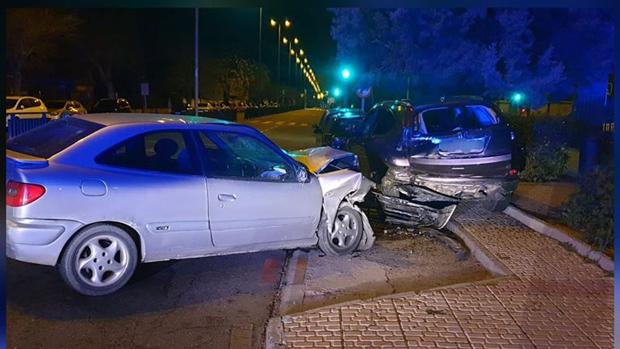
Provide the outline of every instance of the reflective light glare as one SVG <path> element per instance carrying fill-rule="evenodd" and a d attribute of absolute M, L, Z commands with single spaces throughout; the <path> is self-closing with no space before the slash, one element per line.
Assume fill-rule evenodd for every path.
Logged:
<path fill-rule="evenodd" d="M 349 78 L 351 73 L 350 73 L 349 69 L 346 69 L 346 68 L 342 70 L 342 77 L 346 79 L 348 79 Z"/>

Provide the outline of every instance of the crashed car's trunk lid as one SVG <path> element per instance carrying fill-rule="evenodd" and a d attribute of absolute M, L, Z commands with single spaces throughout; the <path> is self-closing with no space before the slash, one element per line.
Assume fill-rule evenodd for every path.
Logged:
<path fill-rule="evenodd" d="M 471 176 L 500 177 L 508 175 L 512 165 L 510 130 L 504 126 L 497 125 L 491 127 L 462 131 L 448 135 L 429 137 L 425 140 L 419 141 L 414 141 L 410 149 L 409 163 L 412 171 L 442 176 Z"/>

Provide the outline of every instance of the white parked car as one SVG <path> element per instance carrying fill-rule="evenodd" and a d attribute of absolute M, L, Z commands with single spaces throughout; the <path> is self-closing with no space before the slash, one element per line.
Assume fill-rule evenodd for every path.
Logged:
<path fill-rule="evenodd" d="M 21 119 L 41 118 L 43 113 L 47 113 L 49 111 L 43 101 L 38 98 L 29 96 L 7 96 L 5 101 L 6 103 L 6 114 L 7 120 L 11 114 L 15 114 L 15 116 Z"/>

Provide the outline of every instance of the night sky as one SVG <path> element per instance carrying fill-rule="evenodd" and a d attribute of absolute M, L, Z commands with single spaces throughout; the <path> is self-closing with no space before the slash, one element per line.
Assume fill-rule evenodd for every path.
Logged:
<path fill-rule="evenodd" d="M 293 22 L 292 27 L 283 31 L 283 36 L 297 36 L 322 87 L 327 88 L 325 76 L 330 74 L 333 67 L 336 54 L 336 46 L 330 35 L 331 15 L 326 9 L 311 8 L 307 9 L 275 9 L 263 8 L 263 32 L 262 51 L 263 63 L 268 64 L 275 79 L 275 73 L 277 30 L 269 26 L 269 18 L 280 19 L 287 18 Z M 259 8 L 237 8 L 235 9 L 200 9 L 200 53 L 202 57 L 217 58 L 233 55 L 258 60 L 258 32 Z M 157 75 L 157 66 L 180 54 L 193 56 L 194 34 L 194 9 L 142 9 L 140 10 L 129 10 L 131 16 L 136 16 L 142 25 L 144 42 L 146 51 L 153 55 L 146 61 L 154 66 L 147 70 Z M 283 44 L 281 48 L 282 72 L 283 77 L 287 74 L 286 53 L 287 49 Z M 120 9 L 115 11 L 128 11 Z"/>

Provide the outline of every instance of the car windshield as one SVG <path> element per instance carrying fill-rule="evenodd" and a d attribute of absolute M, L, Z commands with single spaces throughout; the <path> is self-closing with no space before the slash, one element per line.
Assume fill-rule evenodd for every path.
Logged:
<path fill-rule="evenodd" d="M 451 106 L 432 108 L 421 112 L 421 119 L 420 132 L 429 134 L 453 132 L 464 129 L 472 129 L 485 127 L 497 124 L 499 123 L 499 119 L 495 112 L 490 108 L 482 105 L 466 105 L 464 106 Z"/>
<path fill-rule="evenodd" d="M 54 100 L 46 102 L 46 106 L 51 109 L 59 109 L 64 107 L 66 102 L 67 101 L 61 100 Z"/>
<path fill-rule="evenodd" d="M 18 99 L 14 98 L 6 98 L 6 102 L 5 103 L 6 109 L 9 109 L 15 107 L 15 106 L 18 101 Z"/>
<path fill-rule="evenodd" d="M 107 100 L 102 100 L 98 101 L 94 107 L 94 110 L 99 112 L 104 111 L 113 111 L 115 106 L 115 101 L 111 99 L 105 99 Z"/>
<path fill-rule="evenodd" d="M 103 125 L 75 118 L 67 118 L 52 122 L 10 139 L 7 143 L 7 149 L 33 156 L 43 158 L 48 158 L 61 151 L 83 138 L 104 127 Z"/>

